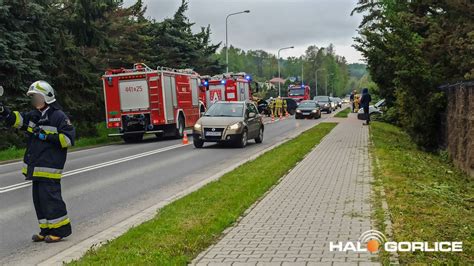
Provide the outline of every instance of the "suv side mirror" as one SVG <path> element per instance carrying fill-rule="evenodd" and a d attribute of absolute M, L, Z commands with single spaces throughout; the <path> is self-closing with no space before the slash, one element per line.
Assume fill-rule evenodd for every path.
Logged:
<path fill-rule="evenodd" d="M 249 118 L 253 118 L 256 117 L 256 113 L 254 112 L 249 112 L 248 116 Z"/>

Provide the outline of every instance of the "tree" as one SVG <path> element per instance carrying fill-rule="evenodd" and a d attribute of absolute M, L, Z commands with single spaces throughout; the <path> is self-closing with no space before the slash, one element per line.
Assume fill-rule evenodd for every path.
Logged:
<path fill-rule="evenodd" d="M 387 99 L 389 107 L 398 109 L 397 120 L 416 142 L 421 146 L 428 149 L 436 149 L 439 120 L 439 115 L 444 107 L 443 94 L 436 88 L 441 84 L 458 80 L 473 78 L 474 46 L 474 40 L 473 36 L 474 26 L 472 18 L 474 14 L 474 6 L 467 1 L 409 1 L 405 2 L 390 0 L 360 0 L 353 12 L 365 13 L 364 18 L 359 28 L 360 37 L 356 38 L 356 47 L 364 56 L 367 60 L 369 70 L 373 79 L 377 83 L 381 96 Z"/>

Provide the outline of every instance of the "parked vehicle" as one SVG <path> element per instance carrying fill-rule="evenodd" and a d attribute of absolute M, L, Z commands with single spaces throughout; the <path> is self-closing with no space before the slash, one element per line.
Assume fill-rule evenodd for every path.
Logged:
<path fill-rule="evenodd" d="M 232 143 L 238 147 L 242 148 L 246 146 L 249 139 L 254 139 L 256 143 L 261 143 L 263 140 L 264 126 L 262 118 L 258 112 L 255 104 L 250 101 L 239 101 L 235 102 L 219 101 L 214 103 L 196 123 L 193 128 L 193 140 L 195 148 L 202 148 L 205 142 L 216 142 L 220 143 L 225 142 Z"/>
<path fill-rule="evenodd" d="M 374 105 L 370 105 L 369 108 L 369 114 L 371 117 L 371 121 L 373 117 L 378 116 L 383 114 L 383 110 L 382 109 L 385 105 L 386 104 L 385 99 L 383 99 L 379 101 Z M 365 113 L 364 115 L 364 111 L 362 108 L 358 110 L 357 117 L 360 120 L 366 120 Z"/>
<path fill-rule="evenodd" d="M 287 110 L 290 115 L 294 115 L 297 107 L 298 105 L 297 101 L 295 99 L 288 97 L 282 97 L 285 102 L 286 100 Z"/>
<path fill-rule="evenodd" d="M 335 98 L 334 97 L 330 97 L 331 105 L 333 109 L 333 111 L 337 110 L 338 106 L 338 105 Z"/>
<path fill-rule="evenodd" d="M 257 103 L 258 113 L 262 115 L 270 116 L 271 115 L 271 111 L 269 107 L 269 98 L 268 100 L 260 99 Z"/>
<path fill-rule="evenodd" d="M 296 110 L 295 117 L 295 119 L 301 119 L 308 118 L 312 119 L 321 118 L 321 110 L 319 104 L 315 102 L 317 101 L 308 100 L 306 101 L 302 101 L 299 105 Z"/>
<path fill-rule="evenodd" d="M 118 132 L 108 136 L 121 136 L 125 142 L 133 142 L 140 141 L 144 134 L 155 134 L 159 137 L 166 136 L 183 137 L 185 127 L 191 127 L 200 118 L 199 83 L 199 74 L 189 69 L 176 69 L 164 68 L 152 69 L 144 64 L 135 64 L 131 70 L 123 68 L 107 70 L 102 78 L 105 104 L 107 128 L 117 128 Z"/>
<path fill-rule="evenodd" d="M 334 98 L 334 99 L 338 108 L 342 108 L 342 106 L 343 102 L 341 98 L 335 97 Z"/>
<path fill-rule="evenodd" d="M 319 105 L 321 109 L 321 111 L 324 111 L 329 114 L 330 113 L 334 110 L 333 108 L 333 104 L 330 102 L 332 102 L 329 96 L 315 96 L 314 99 Z"/>

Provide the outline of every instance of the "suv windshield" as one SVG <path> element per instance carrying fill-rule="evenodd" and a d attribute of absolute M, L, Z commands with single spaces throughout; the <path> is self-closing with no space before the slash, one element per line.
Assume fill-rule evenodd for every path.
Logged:
<path fill-rule="evenodd" d="M 241 103 L 229 103 L 217 102 L 212 105 L 205 114 L 204 116 L 219 117 L 242 117 L 243 115 L 244 105 Z"/>

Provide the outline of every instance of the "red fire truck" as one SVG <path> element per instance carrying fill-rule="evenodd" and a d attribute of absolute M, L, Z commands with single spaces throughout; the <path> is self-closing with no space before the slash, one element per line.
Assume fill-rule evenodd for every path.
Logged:
<path fill-rule="evenodd" d="M 288 89 L 288 97 L 295 99 L 298 102 L 305 100 L 310 100 L 310 87 L 307 85 L 290 85 Z"/>
<path fill-rule="evenodd" d="M 213 76 L 201 76 L 201 99 L 205 104 L 207 108 L 217 101 L 236 101 L 253 100 L 252 93 L 252 80 L 251 76 L 243 72 L 238 73 L 229 73 Z M 258 83 L 255 83 L 256 91 L 258 91 Z"/>
<path fill-rule="evenodd" d="M 172 136 L 179 138 L 183 136 L 185 128 L 193 125 L 200 118 L 200 107 L 203 103 L 199 100 L 199 93 L 200 79 L 197 73 L 189 69 L 180 70 L 165 68 L 152 69 L 144 64 L 138 63 L 131 69 L 118 69 L 108 70 L 103 77 L 103 84 L 107 124 L 107 128 L 116 128 L 119 132 L 108 136 L 121 136 L 125 142 L 133 142 L 140 141 L 144 134 L 156 134 L 157 137 Z"/>

